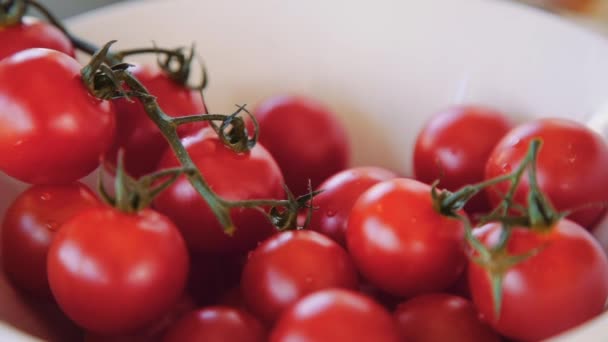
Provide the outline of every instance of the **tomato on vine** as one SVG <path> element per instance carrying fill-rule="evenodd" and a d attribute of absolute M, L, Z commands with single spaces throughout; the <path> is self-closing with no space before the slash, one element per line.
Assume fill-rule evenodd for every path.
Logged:
<path fill-rule="evenodd" d="M 464 268 L 466 261 L 464 250 L 464 225 L 460 220 L 443 216 L 434 208 L 431 196 L 431 186 L 412 179 L 398 178 L 376 184 L 361 195 L 354 205 L 349 218 L 346 239 L 349 252 L 361 273 L 370 283 L 391 294 L 399 296 L 408 296 L 445 290 L 457 280 Z"/>
<path fill-rule="evenodd" d="M 88 330 L 102 334 L 128 333 L 141 328 L 159 318 L 177 302 L 184 290 L 188 269 L 188 253 L 183 239 L 175 225 L 164 216 L 150 209 L 144 209 L 136 213 L 126 213 L 110 207 L 100 207 L 85 211 L 68 221 L 56 235 L 49 251 L 47 268 L 50 286 L 53 294 L 63 311 L 75 322 Z"/>
<path fill-rule="evenodd" d="M 562 219 L 541 230 L 524 227 L 512 227 L 510 236 L 504 250 L 505 256 L 526 256 L 523 260 L 500 273 L 492 272 L 492 268 L 499 272 L 501 263 L 500 258 L 487 266 L 471 260 L 468 265 L 470 288 L 473 300 L 482 317 L 499 332 L 504 335 L 521 341 L 535 341 L 542 340 L 576 326 L 601 313 L 608 297 L 608 259 L 598 243 L 583 227 L 567 219 Z M 490 247 L 497 245 L 503 229 L 501 223 L 490 223 L 476 230 L 477 237 L 485 246 Z M 500 307 L 494 300 L 492 276 L 502 276 Z"/>
<path fill-rule="evenodd" d="M 125 168 L 128 174 L 134 177 L 138 177 L 153 171 L 161 158 L 164 151 L 168 149 L 168 145 L 160 130 L 148 116 L 140 102 L 124 99 L 118 99 L 114 101 L 118 119 L 116 130 L 116 136 L 113 147 L 106 153 L 105 159 L 115 164 L 118 148 L 124 149 L 125 157 Z M 207 112 L 201 93 L 181 85 L 174 81 L 160 69 L 147 66 L 137 66 L 129 71 L 146 87 L 149 92 L 155 95 L 159 105 L 167 115 L 174 117 L 196 114 L 203 114 Z M 199 122 L 179 126 L 178 131 L 181 136 L 193 133 L 206 126 L 207 122 Z"/>
<path fill-rule="evenodd" d="M 0 61 L 0 170 L 12 177 L 28 183 L 41 184 L 71 183 L 87 175 L 99 165 L 100 158 L 112 144 L 115 128 L 115 113 L 112 104 L 108 101 L 98 99 L 91 95 L 81 80 L 80 73 L 81 66 L 75 59 L 61 52 L 40 48 L 24 50 Z"/>
<path fill-rule="evenodd" d="M 71 56 L 75 56 L 74 48 L 68 37 L 60 30 L 51 24 L 28 16 L 21 18 L 21 22 L 15 25 L 4 27 L 0 27 L 0 60 L 10 56 L 17 52 L 32 48 L 45 48 L 59 51 Z"/>
<path fill-rule="evenodd" d="M 601 136 L 580 123 L 564 119 L 540 119 L 517 126 L 501 139 L 488 159 L 485 172 L 486 179 L 507 174 L 518 167 L 525 157 L 530 141 L 535 138 L 540 138 L 543 143 L 539 153 L 536 165 L 540 190 L 548 197 L 558 211 L 574 211 L 567 217 L 587 228 L 593 227 L 601 218 L 606 211 L 605 206 L 608 201 L 608 191 L 608 145 Z M 502 182 L 486 189 L 492 204 L 496 205 L 501 202 L 509 187 L 509 182 Z M 520 205 L 526 205 L 530 186 L 527 177 L 523 177 L 515 193 L 515 202 Z"/>
<path fill-rule="evenodd" d="M 62 224 L 86 209 L 102 205 L 94 193 L 81 183 L 62 185 L 35 185 L 29 188 L 18 196 L 7 210 L 2 223 L 1 244 L 3 270 L 19 288 L 24 289 L 35 295 L 49 297 L 51 296 L 47 275 L 47 254 L 51 243 L 55 235 L 61 228 Z"/>
<path fill-rule="evenodd" d="M 510 130 L 512 123 L 499 111 L 485 107 L 468 105 L 452 107 L 438 113 L 427 122 L 420 132 L 416 140 L 413 162 L 415 178 L 430 185 L 438 179 L 440 187 L 451 191 L 455 191 L 463 186 L 483 181 L 486 162 L 496 144 Z M 466 210 L 471 213 L 477 213 L 488 212 L 491 208 L 484 192 L 480 192 L 467 203 Z"/>
<path fill-rule="evenodd" d="M 253 248 L 256 244 L 274 233 L 275 229 L 264 214 L 253 208 L 235 208 L 231 210 L 231 216 L 236 228 L 233 237 L 226 234 L 203 198 L 192 186 L 185 176 L 181 176 L 178 180 L 160 195 L 154 202 L 154 207 L 173 220 L 180 229 L 191 251 L 197 253 L 224 254 L 241 254 Z M 228 200 L 276 199 L 284 197 L 283 180 L 280 169 L 270 154 L 260 143 L 248 152 L 236 153 L 224 145 L 212 128 L 205 128 L 195 135 L 184 138 L 182 141 L 188 153 L 214 192 Z M 172 151 L 166 151 L 159 164 L 158 169 L 179 166 L 178 162 Z"/>

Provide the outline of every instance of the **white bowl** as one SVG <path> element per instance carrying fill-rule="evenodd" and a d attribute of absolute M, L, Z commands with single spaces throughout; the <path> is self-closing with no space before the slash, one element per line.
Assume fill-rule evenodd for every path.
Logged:
<path fill-rule="evenodd" d="M 71 19 L 69 25 L 73 32 L 99 44 L 117 38 L 117 48 L 150 46 L 152 41 L 163 46 L 180 46 L 195 42 L 209 70 L 210 84 L 206 97 L 212 112 L 231 112 L 236 104 L 247 103 L 254 106 L 261 98 L 280 93 L 295 93 L 309 95 L 326 103 L 340 115 L 352 139 L 354 164 L 373 164 L 388 167 L 406 174 L 410 173 L 412 146 L 417 132 L 430 114 L 447 106 L 458 103 L 479 103 L 496 107 L 520 119 L 547 116 L 568 117 L 585 122 L 591 120 L 599 131 L 605 130 L 608 116 L 602 110 L 608 102 L 608 45 L 603 38 L 548 14 L 506 1 L 472 0 L 377 0 L 373 1 L 321 0 L 295 1 L 273 0 L 242 1 L 236 0 L 129 1 Z M 563 341 L 608 341 L 608 313 L 564 335 Z M 5 280 L 0 279 L 0 317 L 11 323 L 21 321 L 13 309 L 21 306 L 6 289 Z M 0 176 L 0 215 L 22 186 Z M 35 321 L 20 327 L 43 334 Z M 10 330 L 0 324 L 0 340 L 6 340 Z"/>

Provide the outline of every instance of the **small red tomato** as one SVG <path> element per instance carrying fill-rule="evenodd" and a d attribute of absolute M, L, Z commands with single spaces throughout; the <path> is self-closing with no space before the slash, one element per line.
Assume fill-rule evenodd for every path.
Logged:
<path fill-rule="evenodd" d="M 71 183 L 87 175 L 99 165 L 100 158 L 112 144 L 115 128 L 115 113 L 111 102 L 100 100 L 91 95 L 81 80 L 80 73 L 81 66 L 75 59 L 61 52 L 45 49 L 28 49 L 20 52 L 0 61 L 0 170 L 12 177 L 28 183 L 45 184 Z"/>
<path fill-rule="evenodd" d="M 311 180 L 313 188 L 318 186 L 325 179 L 347 167 L 349 160 L 349 144 L 345 130 L 340 123 L 329 110 L 312 100 L 300 97 L 286 96 L 277 96 L 268 99 L 260 104 L 256 109 L 254 113 L 259 122 L 260 132 L 260 141 L 270 152 L 277 161 L 282 171 L 288 188 L 297 195 L 303 194 L 308 191 L 308 181 Z"/>
<path fill-rule="evenodd" d="M 604 206 L 600 205 L 608 203 L 608 191 L 608 146 L 601 136 L 580 123 L 564 119 L 542 119 L 523 124 L 513 129 L 497 144 L 486 165 L 486 180 L 512 172 L 517 168 L 525 158 L 531 139 L 540 138 L 543 143 L 539 152 L 537 162 L 537 176 L 540 189 L 550 200 L 557 210 L 577 210 L 567 217 L 587 228 L 593 227 L 601 218 L 606 211 Z M 490 199 L 494 205 L 498 204 L 509 187 L 509 181 L 487 188 Z M 515 202 L 521 205 L 526 205 L 529 188 L 528 177 L 524 175 L 515 194 Z"/>
<path fill-rule="evenodd" d="M 315 197 L 313 202 L 316 209 L 313 212 L 309 226 L 312 229 L 328 236 L 343 246 L 346 244 L 344 235 L 347 227 L 347 221 L 353 205 L 358 197 L 369 188 L 379 182 L 395 178 L 396 174 L 388 170 L 376 167 L 359 167 L 345 170 L 333 175 L 321 184 L 318 189 L 324 191 Z"/>
<path fill-rule="evenodd" d="M 236 230 L 232 237 L 225 234 L 217 219 L 205 201 L 183 175 L 154 201 L 155 208 L 170 218 L 177 224 L 192 252 L 197 253 L 226 254 L 239 254 L 254 248 L 256 244 L 274 233 L 275 229 L 264 215 L 255 209 L 234 208 L 230 213 Z M 249 152 L 237 154 L 225 146 L 217 137 L 216 133 L 210 127 L 202 130 L 196 135 L 183 139 L 183 143 L 194 162 L 210 186 L 219 196 L 229 200 L 277 199 L 285 197 L 282 186 L 283 180 L 279 167 L 264 147 L 258 144 Z M 178 162 L 172 151 L 168 150 L 164 155 L 159 165 L 159 169 L 178 166 Z"/>
<path fill-rule="evenodd" d="M 416 179 L 428 184 L 440 179 L 440 187 L 451 191 L 455 191 L 463 186 L 483 181 L 486 162 L 496 144 L 510 129 L 512 125 L 508 119 L 500 112 L 492 109 L 478 106 L 458 106 L 439 112 L 428 121 L 417 137 L 414 154 L 413 165 Z M 491 209 L 484 192 L 472 198 L 467 204 L 466 210 L 471 213 L 487 212 Z"/>
<path fill-rule="evenodd" d="M 4 271 L 18 287 L 36 295 L 47 297 L 51 297 L 46 268 L 47 264 L 47 255 L 51 242 L 62 224 L 86 209 L 101 205 L 96 196 L 84 185 L 80 183 L 75 183 L 64 185 L 34 185 L 19 195 L 8 209 L 2 223 L 1 242 L 2 259 Z"/>
<path fill-rule="evenodd" d="M 116 162 L 118 148 L 123 148 L 125 155 L 125 169 L 131 176 L 138 177 L 153 171 L 161 158 L 164 151 L 168 149 L 168 144 L 159 129 L 146 113 L 142 104 L 136 100 L 132 102 L 124 99 L 114 101 L 118 118 L 116 136 L 113 147 L 106 154 L 106 159 L 111 162 Z M 143 66 L 137 66 L 131 72 L 147 89 L 151 94 L 155 96 L 160 107 L 168 115 L 174 117 L 197 114 L 203 114 L 207 112 L 202 96 L 199 92 L 188 88 L 173 81 L 159 69 Z M 206 126 L 206 122 L 199 122 L 179 126 L 178 133 L 182 136 L 192 133 Z"/>
<path fill-rule="evenodd" d="M 154 321 L 138 331 L 126 334 L 116 335 L 104 335 L 91 332 L 87 332 L 84 339 L 85 342 L 150 342 L 161 341 L 167 330 L 185 315 L 196 308 L 194 301 L 188 296 L 184 294 L 176 304 L 159 319 Z"/>
<path fill-rule="evenodd" d="M 360 196 L 354 205 L 349 220 L 346 235 L 348 249 L 358 269 L 369 282 L 386 292 L 398 296 L 411 296 L 419 294 L 444 290 L 455 282 L 463 270 L 466 262 L 464 251 L 464 227 L 461 221 L 443 216 L 433 208 L 430 186 L 412 179 L 393 179 L 373 186 Z"/>
<path fill-rule="evenodd" d="M 68 221 L 56 235 L 49 251 L 47 269 L 51 289 L 62 310 L 73 320 L 85 329 L 101 334 L 116 334 L 132 332 L 145 326 L 165 314 L 178 300 L 183 292 L 188 271 L 188 253 L 183 240 L 175 225 L 165 217 L 148 209 L 132 214 L 124 213 L 108 206 L 85 211 Z"/>
<path fill-rule="evenodd" d="M 599 245 L 585 229 L 571 221 L 564 219 L 559 221 L 547 231 L 539 232 L 529 228 L 513 227 L 506 249 L 509 255 L 521 255 L 536 250 L 536 254 L 510 268 L 504 275 L 502 286 L 502 303 L 499 317 L 494 317 L 495 305 L 492 295 L 492 286 L 488 272 L 476 262 L 469 261 L 469 282 L 473 301 L 484 319 L 503 335 L 522 341 L 539 341 L 574 327 L 601 313 L 608 297 L 608 259 Z M 502 226 L 498 223 L 489 223 L 476 232 L 480 241 L 489 247 L 497 244 L 500 238 Z"/>
<path fill-rule="evenodd" d="M 355 289 L 358 283 L 356 271 L 348 255 L 344 249 L 328 238 L 318 233 L 311 231 L 302 230 L 285 232 L 272 236 L 252 252 L 244 268 L 241 283 L 241 290 L 249 309 L 255 314 L 266 322 L 273 323 L 285 309 L 299 299 L 310 293 L 327 288 L 344 288 Z"/>
<path fill-rule="evenodd" d="M 199 342 L 262 342 L 266 341 L 266 333 L 261 323 L 248 313 L 240 309 L 218 306 L 205 308 L 189 313 L 171 327 L 163 339 L 164 342 L 180 342 L 184 341 Z"/>
<path fill-rule="evenodd" d="M 394 314 L 403 341 L 414 342 L 501 342 L 501 337 L 487 325 L 481 321 L 472 303 L 462 297 L 444 294 L 429 294 L 416 297 L 399 305 Z"/>
<path fill-rule="evenodd" d="M 305 342 L 338 341 L 361 342 L 395 342 L 400 341 L 396 325 L 388 311 L 372 300 L 358 293 L 341 289 L 330 289 L 313 293 L 301 299 L 292 306 L 282 315 L 271 333 L 270 342 L 288 342 L 292 341 Z"/>
<path fill-rule="evenodd" d="M 21 23 L 13 26 L 0 28 L 0 60 L 20 51 L 32 48 L 45 48 L 62 52 L 73 57 L 75 56 L 73 46 L 69 39 L 57 28 L 50 24 L 31 17 L 24 17 Z"/>

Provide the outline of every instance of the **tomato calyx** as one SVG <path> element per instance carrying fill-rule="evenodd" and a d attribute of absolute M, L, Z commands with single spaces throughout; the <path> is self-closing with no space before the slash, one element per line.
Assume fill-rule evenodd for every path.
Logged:
<path fill-rule="evenodd" d="M 0 1 L 0 28 L 4 27 L 8 27 L 18 25 L 23 17 L 27 11 L 27 6 L 26 1 L 22 0 L 4 1 Z"/>
<path fill-rule="evenodd" d="M 122 212 L 129 213 L 137 212 L 150 206 L 153 200 L 163 191 L 176 181 L 180 175 L 192 172 L 194 170 L 180 167 L 164 169 L 156 172 L 145 175 L 136 180 L 125 172 L 124 165 L 124 152 L 122 149 L 118 152 L 117 165 L 114 170 L 111 164 L 105 166 L 115 174 L 114 185 L 115 196 L 110 195 L 103 183 L 103 168 L 100 168 L 97 187 L 102 199 L 111 206 L 116 208 Z"/>

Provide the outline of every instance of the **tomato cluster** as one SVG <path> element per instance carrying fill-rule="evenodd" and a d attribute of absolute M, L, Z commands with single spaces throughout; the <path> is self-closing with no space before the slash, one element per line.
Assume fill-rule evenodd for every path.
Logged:
<path fill-rule="evenodd" d="M 95 71 L 93 86 L 87 83 L 69 39 L 51 25 L 24 20 L 0 32 L 0 37 L 22 37 L 0 51 L 0 171 L 32 186 L 16 198 L 3 218 L 0 245 L 2 271 L 17 289 L 36 302 L 53 302 L 89 341 L 429 341 L 499 341 L 504 337 L 528 342 L 544 339 L 574 327 L 601 313 L 608 297 L 608 258 L 590 231 L 605 214 L 608 197 L 608 144 L 599 136 L 580 124 L 564 119 L 542 119 L 516 125 L 498 111 L 481 106 L 458 106 L 436 114 L 421 130 L 414 147 L 413 178 L 373 166 L 349 168 L 349 144 L 344 127 L 328 108 L 308 98 L 289 96 L 269 97 L 252 112 L 261 133 L 259 144 L 250 143 L 252 125 L 240 125 L 233 114 L 222 118 L 221 126 L 206 123 L 221 116 L 208 114 L 202 95 L 160 70 L 141 65 L 129 72 L 124 64 Z M 113 196 L 102 185 L 98 196 L 79 180 L 101 165 L 116 178 Z M 234 151 L 239 131 L 249 145 L 245 150 Z M 98 92 L 98 86 L 111 87 L 127 83 L 109 92 Z M 226 212 L 228 222 L 218 219 L 217 212 Z"/>

